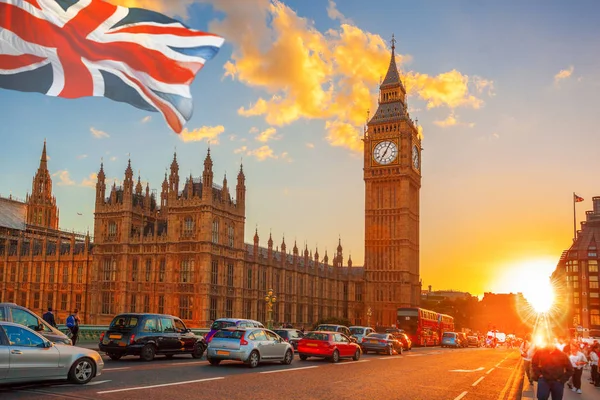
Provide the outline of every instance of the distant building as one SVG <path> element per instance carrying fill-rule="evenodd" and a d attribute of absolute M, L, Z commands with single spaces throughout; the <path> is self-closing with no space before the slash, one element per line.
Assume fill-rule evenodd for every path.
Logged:
<path fill-rule="evenodd" d="M 59 216 L 56 200 L 52 194 L 52 182 L 47 166 L 46 143 L 44 143 L 40 164 L 32 184 L 32 191 L 23 202 L 13 198 L 0 198 L 0 301 L 17 303 L 25 306 L 40 314 L 49 307 L 53 308 L 58 321 L 64 322 L 75 307 L 79 309 L 84 322 L 88 323 L 86 294 L 88 290 L 92 246 L 89 235 L 58 230 Z"/>
<path fill-rule="evenodd" d="M 448 300 L 453 301 L 458 299 L 462 299 L 466 300 L 477 296 L 474 296 L 467 292 L 456 291 L 452 290 L 439 290 L 433 291 L 431 285 L 430 285 L 428 289 L 421 292 L 421 301 L 441 301 Z"/>
<path fill-rule="evenodd" d="M 558 290 L 559 295 L 566 305 L 568 317 L 564 325 L 573 328 L 580 328 L 581 332 L 600 329 L 600 306 L 599 287 L 598 246 L 600 242 L 600 197 L 592 198 L 593 210 L 586 212 L 586 221 L 581 222 L 581 229 L 577 233 L 576 239 L 568 250 L 563 253 L 552 276 L 553 281 Z"/>

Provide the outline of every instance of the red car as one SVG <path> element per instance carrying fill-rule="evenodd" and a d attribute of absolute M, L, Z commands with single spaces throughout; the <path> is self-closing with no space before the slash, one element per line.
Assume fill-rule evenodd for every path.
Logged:
<path fill-rule="evenodd" d="M 326 332 L 317 331 L 307 333 L 298 343 L 297 351 L 301 360 L 305 360 L 309 357 L 327 358 L 336 364 L 342 358 L 351 358 L 355 361 L 359 360 L 361 354 L 361 350 L 359 345 L 351 341 L 346 335 L 335 332 Z"/>

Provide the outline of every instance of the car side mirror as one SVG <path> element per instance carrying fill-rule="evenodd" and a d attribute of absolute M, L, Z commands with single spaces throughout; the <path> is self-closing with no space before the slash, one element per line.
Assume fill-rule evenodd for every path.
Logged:
<path fill-rule="evenodd" d="M 41 324 L 39 324 L 35 327 L 35 331 L 38 331 L 39 332 L 44 330 L 44 328 L 43 324 L 39 323 Z"/>
<path fill-rule="evenodd" d="M 51 348 L 53 345 L 54 344 L 50 341 L 46 341 L 44 344 L 44 347 L 47 348 Z"/>

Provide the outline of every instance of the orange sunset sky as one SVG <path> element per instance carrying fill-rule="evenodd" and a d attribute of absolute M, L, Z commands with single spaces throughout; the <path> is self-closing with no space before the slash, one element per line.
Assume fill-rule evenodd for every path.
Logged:
<path fill-rule="evenodd" d="M 242 159 L 247 180 L 246 242 L 251 242 L 256 226 L 264 246 L 270 233 L 278 246 L 284 234 L 287 244 L 332 253 L 341 234 L 345 257 L 351 253 L 354 265 L 362 265 L 364 252 L 364 183 L 362 179 L 362 132 L 367 110 L 376 110 L 378 83 L 389 65 L 391 35 L 395 33 L 398 65 L 408 92 L 411 118 L 417 118 L 423 135 L 421 207 L 421 274 L 424 289 L 467 291 L 475 295 L 524 291 L 538 280 L 548 278 L 563 251 L 570 246 L 573 232 L 572 192 L 586 198 L 578 206 L 578 222 L 591 207 L 591 198 L 600 193 L 596 171 L 600 170 L 597 105 L 600 99 L 599 4 L 583 1 L 576 8 L 559 1 L 522 1 L 486 2 L 458 1 L 270 0 L 111 0 L 122 5 L 141 6 L 182 18 L 189 26 L 221 35 L 227 41 L 217 56 L 206 64 L 193 84 L 194 116 L 181 136 L 170 132 L 160 116 L 101 98 L 67 100 L 26 93 L 0 91 L 4 146 L 0 146 L 0 194 L 25 198 L 36 170 L 44 138 L 48 141 L 49 166 L 60 211 L 61 228 L 83 231 L 93 226 L 94 186 L 102 157 L 107 178 L 121 182 L 129 153 L 134 170 L 158 191 L 176 147 L 181 176 L 200 176 L 209 140 L 216 183 L 227 173 L 231 183 Z"/>

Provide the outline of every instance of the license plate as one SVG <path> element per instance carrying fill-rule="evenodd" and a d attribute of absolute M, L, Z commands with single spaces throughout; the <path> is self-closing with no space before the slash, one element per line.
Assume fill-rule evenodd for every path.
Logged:
<path fill-rule="evenodd" d="M 317 344 L 313 343 L 308 343 L 307 346 L 312 347 L 317 347 Z"/>
<path fill-rule="evenodd" d="M 228 355 L 231 353 L 227 351 L 219 351 L 221 350 L 217 351 L 217 355 Z"/>
<path fill-rule="evenodd" d="M 377 343 L 377 340 L 369 340 L 370 343 Z"/>
<path fill-rule="evenodd" d="M 110 337 L 108 338 L 113 339 L 121 339 L 122 335 L 118 334 L 112 334 L 108 336 Z"/>

